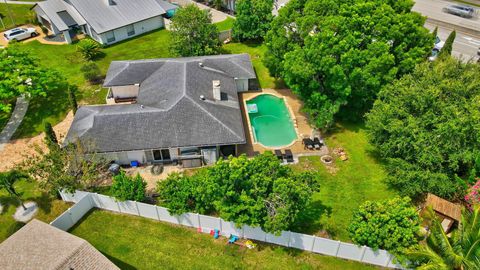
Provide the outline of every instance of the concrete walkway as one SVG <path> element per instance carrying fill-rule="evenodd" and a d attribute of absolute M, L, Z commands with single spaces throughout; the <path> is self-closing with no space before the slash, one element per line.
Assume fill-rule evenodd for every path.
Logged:
<path fill-rule="evenodd" d="M 4 147 L 10 140 L 13 135 L 21 123 L 27 111 L 28 107 L 28 101 L 23 97 L 18 97 L 16 103 L 14 110 L 7 124 L 4 128 L 0 134 L 0 151 L 2 151 Z"/>

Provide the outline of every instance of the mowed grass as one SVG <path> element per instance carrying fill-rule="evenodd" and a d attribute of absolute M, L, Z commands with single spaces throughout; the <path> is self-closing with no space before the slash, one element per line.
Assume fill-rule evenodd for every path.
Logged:
<path fill-rule="evenodd" d="M 326 135 L 326 142 L 331 151 L 334 147 L 342 147 L 347 153 L 349 161 L 342 161 L 338 159 L 335 161 L 336 173 L 329 172 L 318 157 L 300 157 L 300 163 L 294 166 L 294 169 L 312 171 L 318 173 L 320 180 L 320 192 L 313 195 L 313 204 L 303 212 L 300 220 L 294 230 L 311 234 L 322 234 L 327 232 L 330 237 L 343 241 L 350 241 L 347 229 L 352 219 L 353 212 L 365 201 L 386 199 L 397 195 L 394 191 L 388 188 L 384 180 L 387 174 L 373 152 L 374 148 L 368 142 L 364 126 L 360 124 L 343 123 L 338 125 L 334 131 Z"/>
<path fill-rule="evenodd" d="M 0 31 L 3 31 L 7 29 L 14 28 L 15 26 L 24 24 L 28 23 L 29 18 L 33 18 L 36 12 L 29 10 L 33 5 L 13 4 L 8 4 L 0 3 L 0 12 L 3 16 L 2 19 L 5 26 L 4 28 L 0 23 Z M 4 38 L 3 36 L 0 38 Z"/>
<path fill-rule="evenodd" d="M 228 245 L 226 238 L 222 237 L 216 240 L 210 235 L 199 233 L 192 229 L 139 217 L 125 215 L 99 210 L 94 210 L 85 216 L 70 232 L 75 235 L 85 239 L 122 269 L 276 269 L 338 269 L 351 270 L 378 269 L 371 266 L 293 249 L 289 249 L 278 246 L 260 244 L 254 249 L 250 250 L 234 245 Z"/>
<path fill-rule="evenodd" d="M 19 181 L 15 186 L 16 190 L 21 193 L 24 202 L 35 201 L 39 207 L 38 213 L 35 218 L 48 223 L 52 221 L 63 212 L 67 210 L 70 205 L 68 203 L 58 200 L 39 190 L 35 182 Z M 12 234 L 22 227 L 25 223 L 18 222 L 13 219 L 13 215 L 20 204 L 16 198 L 12 197 L 4 190 L 0 190 L 0 203 L 3 207 L 3 210 L 0 214 L 0 242 L 2 242 Z"/>
<path fill-rule="evenodd" d="M 219 22 L 215 24 L 217 27 L 218 31 L 223 31 L 227 30 L 232 29 L 233 25 L 235 21 L 235 19 L 230 17 L 226 17 L 228 18 L 223 21 Z"/>

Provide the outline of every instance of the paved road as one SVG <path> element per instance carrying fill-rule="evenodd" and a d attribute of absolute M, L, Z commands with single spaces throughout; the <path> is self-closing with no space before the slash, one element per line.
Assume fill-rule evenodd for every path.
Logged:
<path fill-rule="evenodd" d="M 478 58 L 477 53 L 478 48 L 479 50 L 480 44 L 480 36 L 476 36 L 470 35 L 466 33 L 460 32 L 457 31 L 456 39 L 453 45 L 452 55 L 453 55 L 464 60 L 469 60 L 473 58 L 475 60 Z M 441 26 L 438 26 L 438 34 L 439 38 L 445 41 L 453 29 L 454 28 L 449 28 Z M 432 32 L 436 25 L 432 23 L 428 22 L 424 26 Z"/>
<path fill-rule="evenodd" d="M 18 97 L 17 100 L 14 110 L 7 124 L 1 132 L 0 135 L 0 151 L 3 150 L 4 145 L 9 142 L 11 138 L 21 123 L 27 111 L 28 107 L 28 101 L 23 97 Z"/>
<path fill-rule="evenodd" d="M 480 21 L 478 11 L 475 17 L 470 19 L 464 18 L 443 12 L 442 9 L 448 5 L 452 4 L 452 2 L 441 0 L 415 0 L 416 2 L 412 10 L 420 13 L 425 16 L 433 23 L 442 23 L 443 26 L 450 27 L 454 26 L 458 30 L 462 29 L 463 32 L 467 32 L 473 35 L 480 35 Z"/>

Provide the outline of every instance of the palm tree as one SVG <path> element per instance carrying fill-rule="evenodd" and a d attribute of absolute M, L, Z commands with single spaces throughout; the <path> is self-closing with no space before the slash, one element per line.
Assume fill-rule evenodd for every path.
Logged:
<path fill-rule="evenodd" d="M 431 232 L 427 238 L 425 243 L 407 252 L 406 255 L 409 261 L 412 262 L 416 269 L 425 270 L 467 270 L 480 269 L 480 206 L 473 207 L 473 211 L 463 210 L 461 222 L 457 230 L 453 231 L 450 238 L 446 235 L 438 219 L 434 218 L 432 222 Z"/>
<path fill-rule="evenodd" d="M 11 170 L 13 171 L 4 172 L 0 173 L 0 189 L 4 189 L 12 196 L 16 197 L 17 199 L 20 203 L 24 210 L 28 210 L 21 199 L 21 196 L 16 190 L 14 187 L 15 182 L 19 180 L 27 178 L 26 177 L 26 175 L 16 170 Z"/>

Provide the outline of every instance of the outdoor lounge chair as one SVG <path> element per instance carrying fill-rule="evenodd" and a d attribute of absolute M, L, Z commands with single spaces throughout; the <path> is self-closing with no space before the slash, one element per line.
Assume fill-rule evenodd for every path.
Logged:
<path fill-rule="evenodd" d="M 320 150 L 322 145 L 322 144 L 319 139 L 318 137 L 315 137 L 313 141 L 313 144 L 316 150 Z"/>
<path fill-rule="evenodd" d="M 294 161 L 293 155 L 291 150 L 290 149 L 286 149 L 285 152 L 285 158 L 288 164 L 289 163 L 293 163 Z"/>
<path fill-rule="evenodd" d="M 306 149 L 313 150 L 314 146 L 313 147 L 314 143 L 310 138 L 304 138 L 302 141 L 303 146 L 304 144 L 304 149 Z"/>
<path fill-rule="evenodd" d="M 277 150 L 279 149 L 275 150 L 274 150 L 276 157 L 281 161 L 283 161 L 283 155 L 281 151 L 282 150 Z"/>

